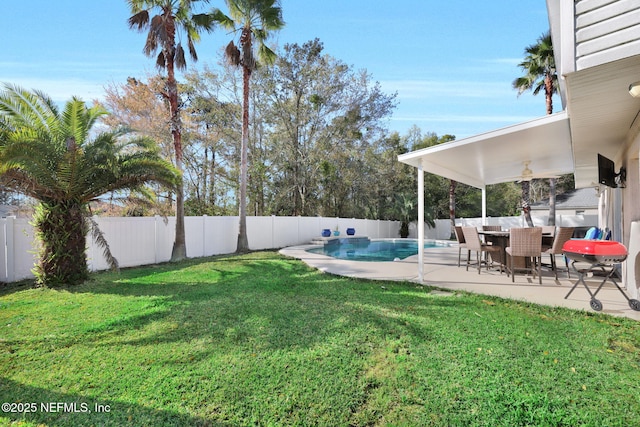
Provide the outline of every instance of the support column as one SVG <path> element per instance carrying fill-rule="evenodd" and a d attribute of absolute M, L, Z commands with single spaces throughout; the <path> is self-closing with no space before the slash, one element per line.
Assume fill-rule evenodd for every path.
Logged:
<path fill-rule="evenodd" d="M 486 211 L 486 187 L 482 187 L 481 191 L 482 197 L 481 195 L 482 201 L 482 224 L 485 225 L 489 225 L 487 224 Z"/>
<path fill-rule="evenodd" d="M 423 167 L 421 164 L 418 168 L 418 225 L 418 278 L 421 283 L 423 282 L 424 270 L 424 195 L 424 172 Z"/>

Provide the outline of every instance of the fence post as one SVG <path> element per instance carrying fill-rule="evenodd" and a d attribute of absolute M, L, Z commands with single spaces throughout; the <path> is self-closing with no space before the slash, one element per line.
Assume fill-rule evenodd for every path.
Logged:
<path fill-rule="evenodd" d="M 208 256 L 206 251 L 207 233 L 206 234 L 207 229 L 206 224 L 207 226 L 207 216 L 205 213 L 202 217 L 202 233 L 203 237 L 202 250 L 202 256 L 204 257 Z"/>
<path fill-rule="evenodd" d="M 275 215 L 271 215 L 271 238 L 270 249 L 274 249 L 275 247 Z"/>
<path fill-rule="evenodd" d="M 154 218 L 154 249 L 153 247 L 154 253 L 154 257 L 155 263 L 158 263 L 159 259 L 158 253 L 159 243 L 159 237 L 158 222 L 160 219 L 159 215 L 155 215 Z"/>
<path fill-rule="evenodd" d="M 8 274 L 7 259 L 7 253 L 6 234 L 7 222 L 6 218 L 0 218 L 0 225 L 1 223 L 0 232 L 0 281 L 4 282 L 8 282 L 7 278 Z"/>

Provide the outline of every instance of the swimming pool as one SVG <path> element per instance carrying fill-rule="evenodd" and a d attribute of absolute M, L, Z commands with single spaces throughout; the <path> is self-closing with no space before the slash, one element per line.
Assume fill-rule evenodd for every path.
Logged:
<path fill-rule="evenodd" d="M 306 250 L 309 252 L 320 254 L 343 260 L 364 261 L 374 262 L 401 260 L 418 253 L 418 244 L 416 239 L 389 239 L 371 240 L 367 238 L 344 238 L 342 239 L 333 239 L 326 242 L 323 246 Z M 448 247 L 448 244 L 434 241 L 426 241 L 424 246 L 425 248 Z"/>

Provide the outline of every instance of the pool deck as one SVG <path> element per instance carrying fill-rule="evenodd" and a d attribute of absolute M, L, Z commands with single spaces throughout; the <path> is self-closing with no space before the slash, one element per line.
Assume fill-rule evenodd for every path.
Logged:
<path fill-rule="evenodd" d="M 521 272 L 515 274 L 515 283 L 505 274 L 496 269 L 482 270 L 480 275 L 474 265 L 467 272 L 465 266 L 466 252 L 462 253 L 462 266 L 458 267 L 458 246 L 454 243 L 449 247 L 439 247 L 425 250 L 423 284 L 452 291 L 464 291 L 551 306 L 556 306 L 640 320 L 640 312 L 632 310 L 624 296 L 609 282 L 597 293 L 597 298 L 602 304 L 603 308 L 599 313 L 590 308 L 590 295 L 581 283 L 566 300 L 566 295 L 577 280 L 578 274 L 572 271 L 570 280 L 564 270 L 564 263 L 559 256 L 556 264 L 563 269 L 557 273 L 559 277 L 556 282 L 553 272 L 548 269 L 543 269 L 541 286 L 537 279 Z M 310 253 L 305 250 L 318 245 L 303 245 L 281 249 L 280 254 L 304 261 L 308 265 L 326 273 L 365 279 L 420 282 L 418 275 L 418 255 L 412 256 L 401 261 L 383 262 L 364 262 L 340 260 L 323 255 Z M 603 278 L 594 277 L 586 281 L 593 293 Z M 549 262 L 549 257 L 545 256 L 542 262 Z"/>

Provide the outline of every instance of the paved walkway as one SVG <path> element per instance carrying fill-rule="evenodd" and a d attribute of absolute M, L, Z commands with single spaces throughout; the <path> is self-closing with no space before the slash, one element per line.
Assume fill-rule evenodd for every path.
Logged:
<path fill-rule="evenodd" d="M 451 247 L 439 247 L 425 250 L 424 261 L 424 284 L 450 290 L 459 290 L 552 306 L 559 306 L 596 313 L 590 307 L 590 298 L 586 289 L 580 284 L 567 299 L 564 298 L 578 278 L 577 273 L 572 272 L 571 279 L 567 279 L 566 272 L 559 272 L 559 280 L 556 281 L 551 271 L 543 271 L 542 286 L 537 279 L 521 272 L 515 275 L 515 284 L 507 275 L 496 270 L 487 270 L 483 268 L 480 275 L 473 266 L 466 272 L 464 250 L 462 267 L 457 266 L 458 250 L 455 245 Z M 314 245 L 304 245 L 282 249 L 281 254 L 299 259 L 311 266 L 328 273 L 352 277 L 380 280 L 418 281 L 418 255 L 400 261 L 388 262 L 363 262 L 339 260 L 322 255 L 305 252 Z M 631 309 L 626 299 L 609 281 L 597 295 L 603 307 L 600 313 L 640 320 L 640 312 Z M 587 282 L 592 292 L 596 290 L 601 278 L 594 277 Z M 558 257 L 558 265 L 564 267 L 564 262 Z"/>

